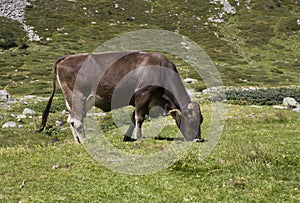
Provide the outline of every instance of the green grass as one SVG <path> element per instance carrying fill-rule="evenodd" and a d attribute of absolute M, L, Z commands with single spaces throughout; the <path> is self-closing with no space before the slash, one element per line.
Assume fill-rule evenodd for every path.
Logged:
<path fill-rule="evenodd" d="M 0 147 L 1 160 L 0 169 L 1 173 L 0 196 L 0 201 L 45 202 L 67 201 L 116 202 L 202 202 L 212 201 L 233 202 L 296 202 L 300 201 L 299 140 L 295 135 L 300 131 L 298 123 L 300 122 L 298 114 L 290 111 L 275 110 L 269 107 L 259 109 L 248 106 L 227 105 L 227 117 L 224 130 L 221 139 L 211 155 L 203 161 L 198 160 L 202 144 L 196 143 L 183 157 L 173 165 L 157 173 L 143 176 L 124 175 L 107 169 L 91 158 L 82 145 L 74 144 L 71 133 L 67 130 L 68 136 L 51 145 L 51 138 L 43 134 L 33 134 L 30 128 L 15 131 L 14 136 L 22 137 L 21 133 L 29 135 L 26 143 L 17 145 L 5 146 Z M 149 150 L 158 150 L 167 145 L 169 141 L 160 141 L 147 138 L 141 143 L 123 143 L 121 135 L 115 134 L 114 145 L 121 149 L 129 150 L 129 153 L 137 153 Z M 1 140 L 14 140 L 14 138 L 3 136 L 7 132 L 1 129 Z M 209 117 L 209 108 L 205 104 L 203 108 L 205 118 Z M 206 129 L 209 123 L 207 119 L 202 128 Z M 33 138 L 38 139 L 42 142 L 36 145 Z M 59 116 L 58 112 L 52 116 Z"/>
<path fill-rule="evenodd" d="M 11 105 L 11 109 L 0 109 L 0 124 L 9 121 L 16 121 L 12 114 L 20 115 L 25 107 L 33 108 L 39 115 L 28 118 L 17 124 L 25 127 L 13 129 L 0 129 L 0 202 L 171 202 L 300 202 L 300 190 L 299 125 L 300 119 L 299 114 L 291 111 L 278 110 L 265 106 L 259 109 L 248 106 L 226 105 L 227 109 L 226 123 L 220 141 L 210 156 L 203 161 L 199 161 L 199 154 L 206 143 L 196 144 L 173 165 L 157 173 L 143 176 L 124 175 L 105 168 L 92 158 L 82 145 L 75 144 L 68 125 L 58 127 L 54 124 L 58 120 L 66 121 L 67 116 L 60 113 L 65 107 L 63 96 L 58 89 L 45 133 L 35 133 L 35 129 L 40 123 L 40 116 L 47 102 L 29 101 L 27 105 L 20 101 Z M 237 14 L 227 16 L 224 24 L 207 23 L 207 18 L 213 15 L 215 11 L 208 12 L 212 5 L 207 2 L 197 0 L 153 1 L 128 0 L 117 2 L 120 9 L 114 9 L 114 2 L 107 0 L 79 0 L 75 2 L 54 0 L 52 1 L 32 1 L 30 6 L 26 8 L 26 21 L 43 38 L 41 42 L 29 42 L 19 23 L 0 17 L 0 89 L 7 89 L 12 98 L 19 98 L 30 94 L 48 97 L 52 89 L 51 82 L 51 73 L 54 61 L 62 55 L 83 52 L 92 52 L 97 46 L 114 37 L 127 32 L 142 29 L 162 29 L 179 32 L 197 43 L 205 50 L 217 67 L 226 86 L 251 86 L 268 87 L 297 86 L 300 80 L 299 63 L 299 26 L 296 22 L 299 17 L 299 7 L 292 1 L 252 0 L 250 12 L 245 6 L 245 1 L 240 0 L 241 6 L 237 7 Z M 121 151 L 136 154 L 150 154 L 169 146 L 170 142 L 165 140 L 154 140 L 150 130 L 145 129 L 145 140 L 141 143 L 123 143 L 121 134 L 110 119 L 112 114 L 98 119 L 98 123 L 107 134 L 106 138 Z M 187 64 L 171 56 L 183 78 L 189 77 L 197 78 L 195 71 L 189 69 Z M 206 134 L 210 123 L 211 109 L 207 101 L 202 108 L 205 120 L 203 127 L 204 138 L 209 139 Z M 172 137 L 177 130 L 174 123 L 168 120 L 167 126 L 159 135 L 163 137 Z M 192 87 L 199 91 L 207 87 L 201 81 Z M 134 15 L 135 21 L 125 20 Z M 241 99 L 232 103 L 244 103 Z M 229 2 L 234 5 L 235 0 Z M 150 123 L 146 122 L 145 127 Z"/>

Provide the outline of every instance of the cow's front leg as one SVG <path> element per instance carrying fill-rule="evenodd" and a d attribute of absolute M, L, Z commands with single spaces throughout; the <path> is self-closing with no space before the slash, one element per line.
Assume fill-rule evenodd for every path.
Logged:
<path fill-rule="evenodd" d="M 136 129 L 135 133 L 135 137 L 137 140 L 141 140 L 142 138 L 142 125 L 145 119 L 145 116 L 148 112 L 149 114 L 148 109 L 151 98 L 151 88 L 147 89 L 144 89 L 137 93 L 136 92 L 135 99 L 135 125 Z"/>
<path fill-rule="evenodd" d="M 142 125 L 144 121 L 145 117 L 145 114 L 142 112 L 140 112 L 136 111 L 135 118 L 136 122 L 135 123 L 136 129 L 135 133 L 135 137 L 137 140 L 141 140 L 142 138 Z"/>
<path fill-rule="evenodd" d="M 73 94 L 73 102 L 72 109 L 69 116 L 68 121 L 68 122 L 70 125 L 72 131 L 73 137 L 74 135 L 75 142 L 82 143 L 83 143 L 85 137 L 84 126 L 84 119 L 86 115 L 85 108 L 86 110 L 86 101 L 87 97 L 82 93 L 80 92 L 76 92 L 76 96 L 75 98 Z"/>
<path fill-rule="evenodd" d="M 85 136 L 84 132 L 83 121 L 78 120 L 78 119 L 72 117 L 71 114 L 70 114 L 68 118 L 68 122 L 70 125 L 71 130 L 74 138 L 75 142 L 80 143 L 82 142 Z"/>
<path fill-rule="evenodd" d="M 131 122 L 129 128 L 125 134 L 124 137 L 123 141 L 125 142 L 136 141 L 136 139 L 131 138 L 132 136 L 133 131 L 134 131 L 136 119 L 135 121 L 135 111 L 134 111 L 131 118 Z"/>

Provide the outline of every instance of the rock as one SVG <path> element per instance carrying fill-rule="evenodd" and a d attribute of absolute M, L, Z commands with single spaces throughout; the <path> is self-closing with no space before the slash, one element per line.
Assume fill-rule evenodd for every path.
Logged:
<path fill-rule="evenodd" d="M 0 90 L 0 102 L 6 102 L 10 99 L 10 95 L 7 90 Z"/>
<path fill-rule="evenodd" d="M 30 99 L 35 99 L 37 97 L 34 95 L 27 95 L 23 97 L 25 100 Z"/>
<path fill-rule="evenodd" d="M 287 107 L 276 105 L 272 107 L 275 109 L 285 110 L 283 109 L 285 109 L 286 111 Z"/>
<path fill-rule="evenodd" d="M 255 105 L 251 105 L 250 107 L 260 109 L 263 107 L 261 106 Z"/>
<path fill-rule="evenodd" d="M 294 112 L 300 113 L 300 108 L 295 108 L 291 110 L 295 111 Z"/>
<path fill-rule="evenodd" d="M 63 115 L 64 115 L 68 114 L 68 110 L 65 110 L 65 109 L 60 113 Z"/>
<path fill-rule="evenodd" d="M 205 94 L 218 93 L 220 91 L 218 87 L 213 87 L 205 89 L 201 92 Z"/>
<path fill-rule="evenodd" d="M 290 97 L 287 97 L 283 99 L 283 105 L 287 106 L 289 109 L 297 108 L 298 103 L 295 99 Z"/>
<path fill-rule="evenodd" d="M 65 121 L 61 121 L 57 120 L 55 123 L 57 127 L 62 126 L 66 123 Z"/>
<path fill-rule="evenodd" d="M 198 80 L 191 78 L 188 78 L 184 79 L 184 82 L 191 84 L 197 84 L 198 82 Z"/>
<path fill-rule="evenodd" d="M 14 122 L 7 122 L 3 124 L 2 127 L 3 128 L 14 128 L 18 125 Z"/>
<path fill-rule="evenodd" d="M 18 115 L 17 117 L 17 121 L 20 122 L 22 122 L 22 120 L 27 118 L 26 115 L 25 115 L 21 114 L 23 115 Z"/>
<path fill-rule="evenodd" d="M 59 168 L 59 165 L 53 165 L 52 168 L 52 170 L 55 170 Z"/>
<path fill-rule="evenodd" d="M 129 16 L 129 18 L 128 16 L 126 20 L 130 21 L 134 21 L 135 19 L 135 17 L 133 16 Z"/>
<path fill-rule="evenodd" d="M 26 116 L 27 114 L 31 115 L 35 115 L 37 113 L 33 110 L 28 108 L 26 108 L 24 109 L 22 114 Z"/>

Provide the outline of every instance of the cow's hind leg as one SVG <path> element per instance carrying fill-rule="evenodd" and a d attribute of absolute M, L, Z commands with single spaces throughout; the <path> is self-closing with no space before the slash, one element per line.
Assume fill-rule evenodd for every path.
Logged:
<path fill-rule="evenodd" d="M 148 113 L 148 109 L 151 98 L 151 93 L 147 91 L 145 91 L 140 94 L 136 94 L 135 99 L 135 127 L 136 125 L 135 137 L 137 140 L 141 140 L 142 138 L 142 125 L 145 119 L 146 114 Z"/>
<path fill-rule="evenodd" d="M 135 121 L 136 123 L 135 118 L 135 111 L 134 111 L 131 118 L 131 122 L 129 128 L 125 134 L 124 137 L 123 141 L 126 142 L 135 141 L 137 140 L 132 138 L 132 134 L 134 130 L 135 126 Z"/>

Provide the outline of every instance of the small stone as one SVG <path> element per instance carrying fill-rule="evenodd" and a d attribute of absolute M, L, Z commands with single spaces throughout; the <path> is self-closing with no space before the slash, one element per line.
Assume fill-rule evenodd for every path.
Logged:
<path fill-rule="evenodd" d="M 59 165 L 53 165 L 52 168 L 52 170 L 55 170 L 59 168 Z"/>
<path fill-rule="evenodd" d="M 21 114 L 23 115 L 18 115 L 17 117 L 17 121 L 20 122 L 22 122 L 23 119 L 26 119 L 26 115 L 25 115 Z"/>
<path fill-rule="evenodd" d="M 198 82 L 198 80 L 191 78 L 188 78 L 184 79 L 184 82 L 191 84 L 197 84 Z"/>
<path fill-rule="evenodd" d="M 66 122 L 65 121 L 61 121 L 57 120 L 55 123 L 57 127 L 64 125 Z"/>
<path fill-rule="evenodd" d="M 131 16 L 129 16 L 126 20 L 130 21 L 134 21 L 135 19 L 135 17 Z"/>
<path fill-rule="evenodd" d="M 10 114 L 11 117 L 16 118 L 17 118 L 17 115 L 15 114 Z"/>
<path fill-rule="evenodd" d="M 30 115 L 34 115 L 37 113 L 33 110 L 28 108 L 26 108 L 24 109 L 22 114 L 25 115 L 29 114 Z"/>
<path fill-rule="evenodd" d="M 2 127 L 3 128 L 14 128 L 18 125 L 14 122 L 7 122 L 3 124 Z"/>

